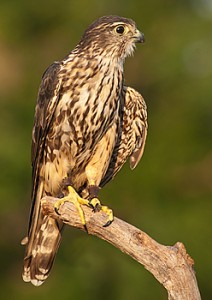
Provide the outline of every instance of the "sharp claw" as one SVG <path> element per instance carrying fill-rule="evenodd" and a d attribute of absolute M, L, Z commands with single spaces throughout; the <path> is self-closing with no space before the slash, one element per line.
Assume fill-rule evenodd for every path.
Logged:
<path fill-rule="evenodd" d="M 83 225 L 83 226 L 86 232 L 88 233 L 88 230 L 86 224 Z"/>
<path fill-rule="evenodd" d="M 93 199 L 89 200 L 89 204 L 90 206 L 93 210 L 93 212 L 99 212 L 100 211 L 102 207 L 98 199 L 99 198 L 91 198 Z"/>
<path fill-rule="evenodd" d="M 54 210 L 58 215 L 62 215 L 59 213 L 59 208 L 55 207 L 54 206 Z"/>
<path fill-rule="evenodd" d="M 97 205 L 93 206 L 93 204 L 89 202 L 89 206 L 91 207 L 93 212 L 94 212 L 98 211 L 96 209 Z"/>
<path fill-rule="evenodd" d="M 93 209 L 94 212 L 99 212 L 101 209 L 101 205 L 97 203 Z"/>
<path fill-rule="evenodd" d="M 108 220 L 105 225 L 102 226 L 104 227 L 108 227 L 110 225 L 112 225 L 110 224 L 114 221 L 112 220 Z"/>
<path fill-rule="evenodd" d="M 94 207 L 91 202 L 89 202 L 89 206 L 94 210 Z"/>
<path fill-rule="evenodd" d="M 108 206 L 101 205 L 100 200 L 99 202 L 98 198 L 93 198 L 89 200 L 89 204 L 92 208 L 94 213 L 95 212 L 98 212 L 102 210 L 104 212 L 108 215 L 108 220 L 105 225 L 102 226 L 105 227 L 106 227 L 110 225 L 113 221 L 113 214 L 112 210 L 107 207 Z"/>

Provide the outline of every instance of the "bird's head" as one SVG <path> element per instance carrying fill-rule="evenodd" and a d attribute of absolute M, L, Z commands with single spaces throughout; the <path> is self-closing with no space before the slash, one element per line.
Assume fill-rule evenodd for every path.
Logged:
<path fill-rule="evenodd" d="M 78 46 L 87 50 L 85 51 L 92 51 L 93 54 L 99 54 L 112 59 L 115 58 L 124 60 L 128 56 L 132 54 L 135 48 L 135 43 L 144 43 L 144 34 L 137 29 L 134 21 L 123 17 L 115 16 L 103 16 L 91 24 L 86 30 Z"/>

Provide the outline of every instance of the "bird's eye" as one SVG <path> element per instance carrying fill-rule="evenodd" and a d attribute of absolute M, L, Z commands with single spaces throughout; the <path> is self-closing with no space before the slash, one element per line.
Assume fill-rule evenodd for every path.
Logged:
<path fill-rule="evenodd" d="M 124 33 L 125 29 L 125 27 L 121 25 L 120 25 L 116 27 L 116 33 L 120 34 L 120 35 Z"/>

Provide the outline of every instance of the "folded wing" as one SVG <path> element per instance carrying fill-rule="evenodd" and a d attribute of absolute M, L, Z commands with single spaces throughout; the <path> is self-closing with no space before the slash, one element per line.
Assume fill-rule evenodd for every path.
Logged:
<path fill-rule="evenodd" d="M 140 160 L 143 154 L 147 135 L 147 108 L 145 102 L 143 98 L 137 91 L 132 88 L 124 86 L 123 91 L 123 98 L 122 104 L 120 108 L 121 119 L 120 126 L 120 131 L 111 159 L 107 172 L 101 182 L 101 187 L 114 178 L 114 177 L 124 164 L 129 157 L 130 161 L 130 165 L 131 169 L 135 168 Z"/>

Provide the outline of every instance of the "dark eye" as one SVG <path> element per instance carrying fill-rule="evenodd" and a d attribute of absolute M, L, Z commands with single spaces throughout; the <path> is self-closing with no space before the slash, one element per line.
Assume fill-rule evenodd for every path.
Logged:
<path fill-rule="evenodd" d="M 121 25 L 116 27 L 116 32 L 119 34 L 123 34 L 125 29 L 124 26 Z"/>

